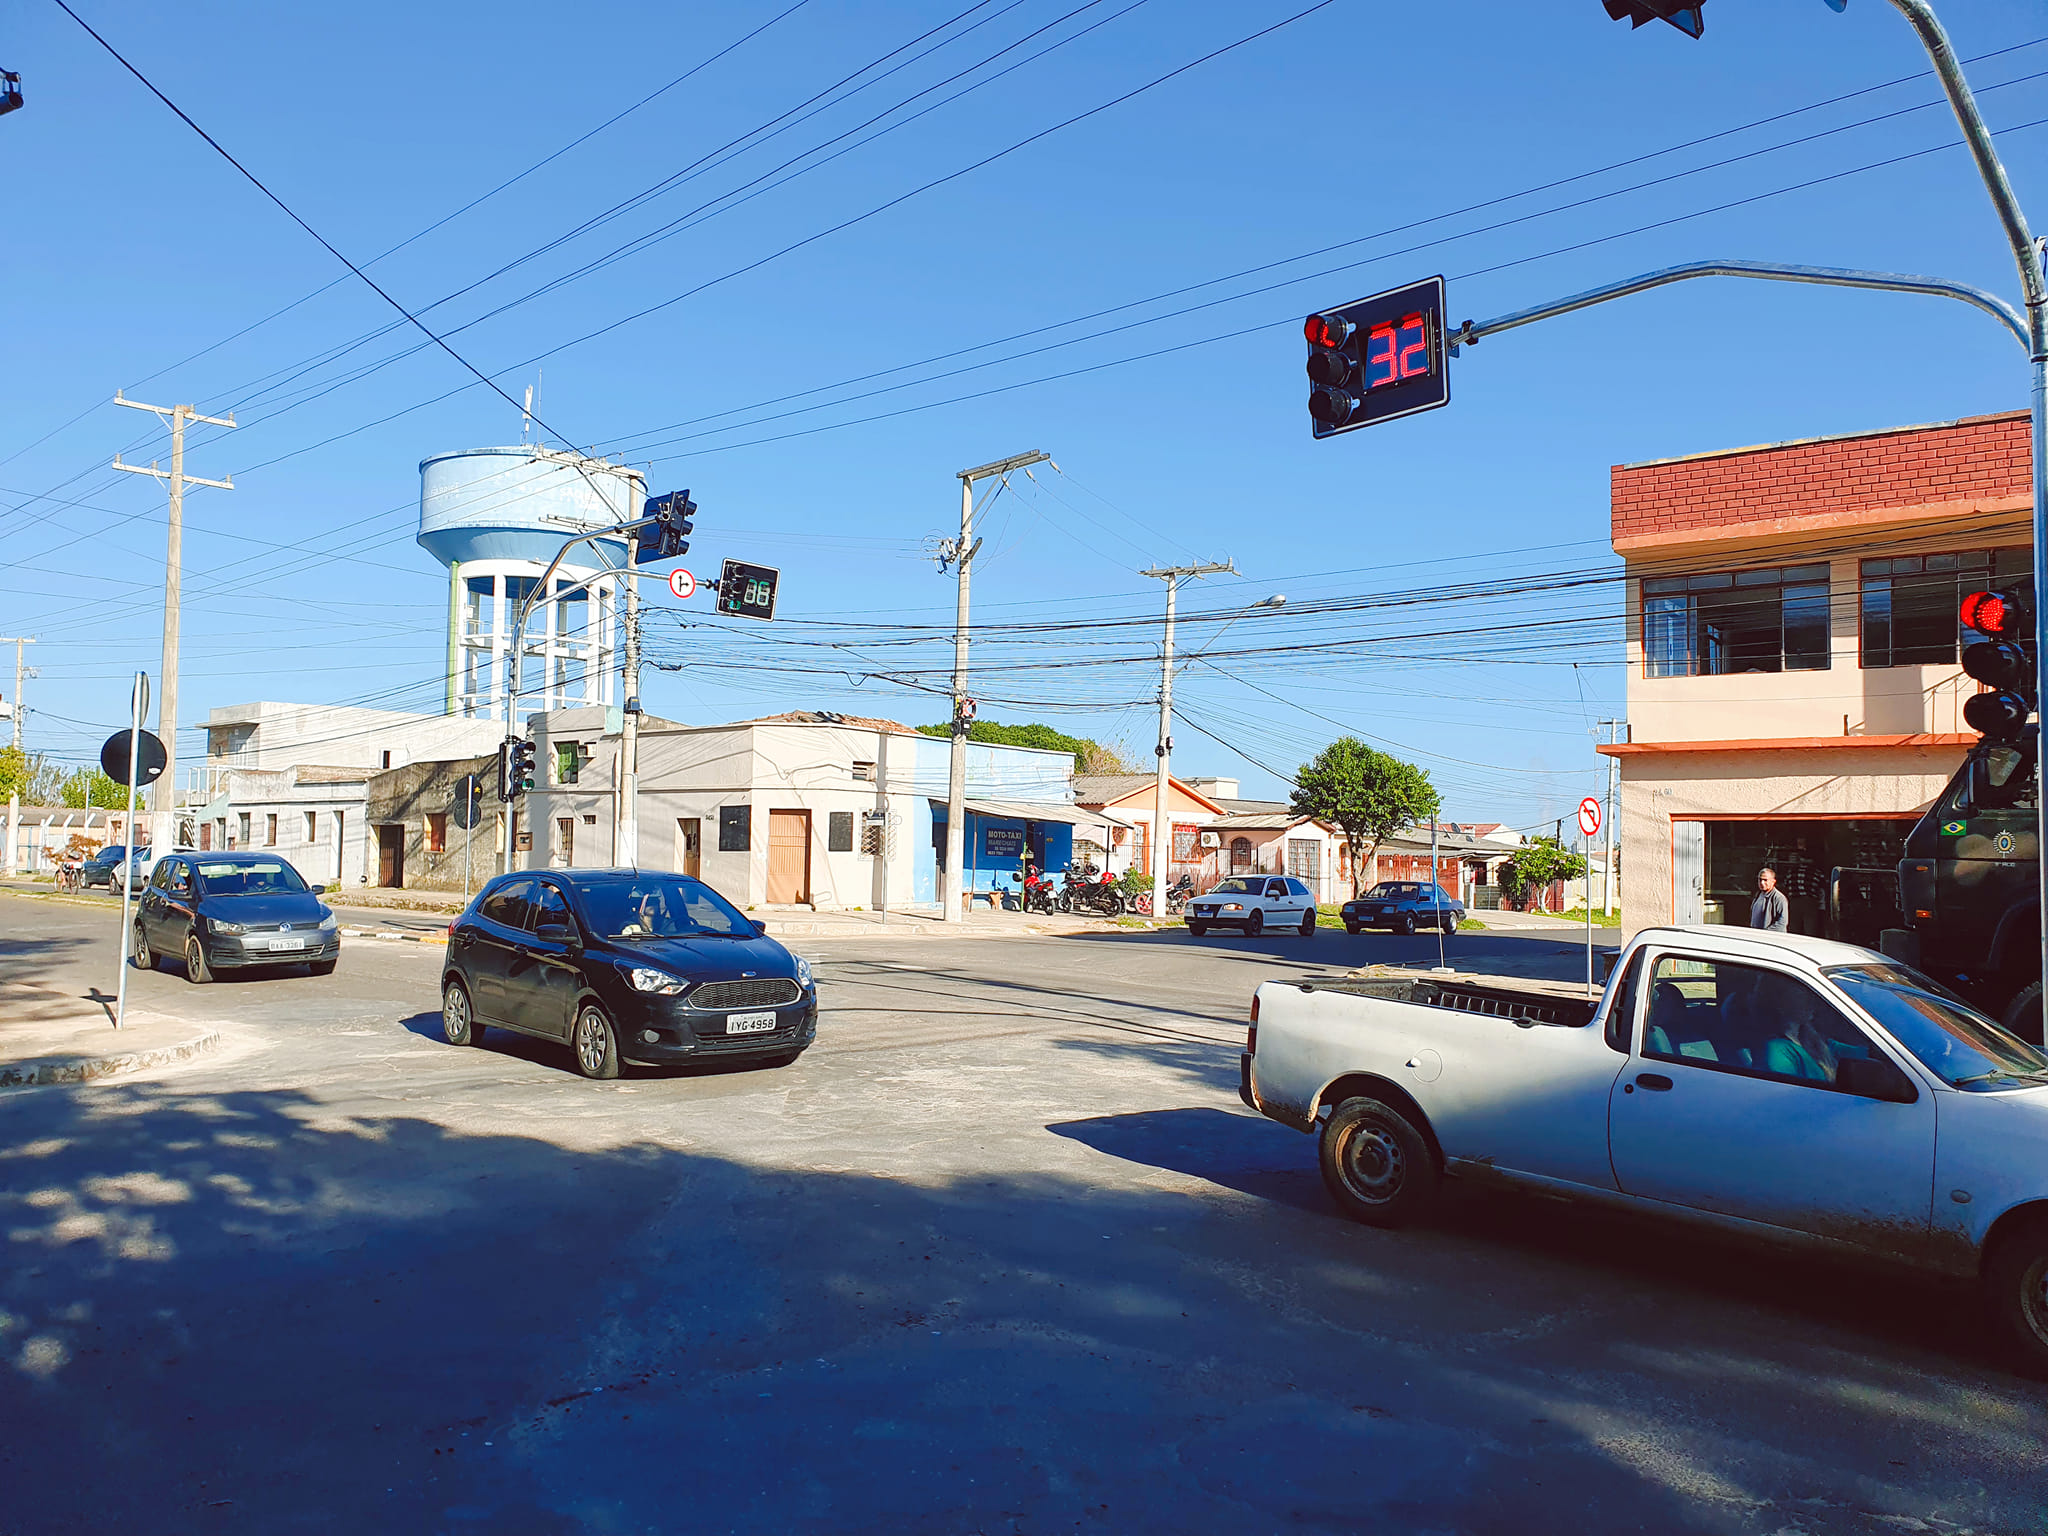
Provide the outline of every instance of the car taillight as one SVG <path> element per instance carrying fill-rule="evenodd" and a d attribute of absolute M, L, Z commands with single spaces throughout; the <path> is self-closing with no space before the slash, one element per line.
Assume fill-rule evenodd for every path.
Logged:
<path fill-rule="evenodd" d="M 451 940 L 454 936 L 459 922 L 459 918 L 450 922 L 447 929 L 447 933 Z"/>
<path fill-rule="evenodd" d="M 1255 993 L 1252 1004 L 1245 1049 L 1248 1055 L 1256 1055 L 1256 1042 L 1259 1011 L 1259 998 Z"/>

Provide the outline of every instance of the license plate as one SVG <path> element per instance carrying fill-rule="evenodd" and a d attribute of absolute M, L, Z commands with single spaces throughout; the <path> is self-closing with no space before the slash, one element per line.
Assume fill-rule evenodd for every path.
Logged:
<path fill-rule="evenodd" d="M 726 1033 L 730 1035 L 773 1031 L 777 1024 L 777 1013 L 770 1011 L 728 1014 L 726 1021 Z"/>
<path fill-rule="evenodd" d="M 299 950 L 306 947 L 309 941 L 305 938 L 294 937 L 290 938 L 274 938 L 269 940 L 267 946 L 270 951 L 286 951 Z"/>

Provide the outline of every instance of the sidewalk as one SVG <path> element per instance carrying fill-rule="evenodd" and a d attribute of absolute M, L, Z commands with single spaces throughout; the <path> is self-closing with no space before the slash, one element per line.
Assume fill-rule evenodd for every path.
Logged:
<path fill-rule="evenodd" d="M 0 981 L 0 1088 L 95 1081 L 162 1066 L 216 1048 L 221 1038 L 217 1029 L 130 1008 L 125 1027 L 117 1031 L 112 1026 L 114 997 L 96 990 L 77 996 L 23 981 Z"/>

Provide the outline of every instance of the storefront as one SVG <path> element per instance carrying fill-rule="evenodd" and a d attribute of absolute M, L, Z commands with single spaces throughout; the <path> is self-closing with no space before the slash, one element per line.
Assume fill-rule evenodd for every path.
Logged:
<path fill-rule="evenodd" d="M 1909 814 L 1890 816 L 1842 816 L 1818 818 L 1765 818 L 1722 817 L 1673 822 L 1674 864 L 1681 898 L 1698 878 L 1697 910 L 1680 899 L 1676 920 L 1747 926 L 1759 870 L 1771 867 L 1788 902 L 1789 931 L 1874 946 L 1879 929 L 1897 925 L 1896 872 L 1903 841 L 1915 818 Z"/>

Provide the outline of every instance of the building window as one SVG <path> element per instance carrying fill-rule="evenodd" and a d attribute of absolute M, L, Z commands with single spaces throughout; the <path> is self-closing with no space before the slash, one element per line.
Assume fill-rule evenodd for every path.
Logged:
<path fill-rule="evenodd" d="M 1286 874 L 1311 882 L 1317 882 L 1320 878 L 1320 842 L 1312 838 L 1288 838 L 1286 844 Z"/>
<path fill-rule="evenodd" d="M 390 750 L 383 750 L 380 755 L 381 759 L 381 768 L 388 771 L 392 766 L 392 754 Z"/>
<path fill-rule="evenodd" d="M 1918 665 L 1955 665 L 1962 647 L 1982 637 L 1962 628 L 1958 615 L 1962 596 L 1989 586 L 2026 593 L 2031 591 L 2031 554 L 2025 547 L 1990 551 L 1902 556 L 1860 562 L 1861 665 L 1866 668 Z"/>
<path fill-rule="evenodd" d="M 278 814 L 269 812 L 266 816 L 266 832 L 265 847 L 276 847 L 278 838 Z"/>
<path fill-rule="evenodd" d="M 719 807 L 719 851 L 724 852 L 747 852 L 750 847 L 751 821 L 751 805 L 729 805 Z"/>
<path fill-rule="evenodd" d="M 578 743 L 564 741 L 556 746 L 556 783 L 562 785 L 572 785 L 577 783 L 580 769 L 581 757 Z"/>
<path fill-rule="evenodd" d="M 1193 862 L 1198 856 L 1198 828 L 1189 824 L 1174 824 L 1172 830 L 1173 844 L 1173 858 L 1175 862 Z"/>
<path fill-rule="evenodd" d="M 1828 669 L 1829 661 L 1828 566 L 1820 564 L 1664 578 L 1644 578 L 1641 582 L 1645 676 L 1662 677 Z"/>
<path fill-rule="evenodd" d="M 1230 845 L 1231 870 L 1234 874 L 1250 871 L 1253 866 L 1253 855 L 1252 844 L 1249 838 L 1241 836 L 1233 839 Z"/>
<path fill-rule="evenodd" d="M 831 811 L 828 820 L 828 852 L 851 852 L 853 847 L 853 811 Z M 862 765 L 856 764 L 856 774 Z"/>
<path fill-rule="evenodd" d="M 251 813 L 244 812 L 238 814 L 238 846 L 245 848 L 249 846 L 251 826 Z"/>
<path fill-rule="evenodd" d="M 306 843 L 311 844 L 317 841 L 317 813 L 309 811 L 304 813 L 304 839 Z"/>
<path fill-rule="evenodd" d="M 445 852 L 448 817 L 447 813 L 429 813 L 426 819 L 426 852 L 436 854 Z"/>
<path fill-rule="evenodd" d="M 857 782 L 873 782 L 875 778 L 875 763 L 871 761 L 857 761 L 852 762 L 852 779 Z"/>

